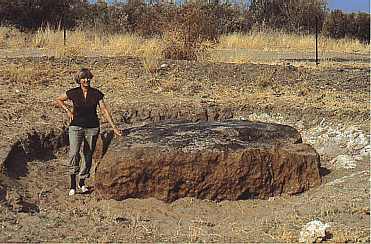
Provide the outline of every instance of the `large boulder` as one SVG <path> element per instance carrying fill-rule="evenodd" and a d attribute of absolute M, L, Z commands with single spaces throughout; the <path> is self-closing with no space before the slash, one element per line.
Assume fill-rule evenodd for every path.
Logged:
<path fill-rule="evenodd" d="M 302 192 L 321 183 L 319 171 L 320 166 L 319 155 L 310 145 L 303 144 L 299 133 L 294 128 L 283 125 L 243 121 L 227 121 L 223 122 L 177 123 L 164 123 L 128 129 L 124 138 L 113 140 L 107 152 L 97 165 L 95 175 L 95 190 L 99 198 L 122 200 L 128 198 L 144 198 L 153 197 L 168 202 L 187 196 L 215 200 L 230 200 L 260 198 L 266 198 L 283 193 L 294 194 Z"/>

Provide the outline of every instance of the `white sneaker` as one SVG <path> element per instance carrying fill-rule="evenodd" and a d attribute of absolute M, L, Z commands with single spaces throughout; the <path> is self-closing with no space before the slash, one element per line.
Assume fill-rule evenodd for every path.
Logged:
<path fill-rule="evenodd" d="M 73 196 L 76 192 L 75 189 L 70 189 L 69 194 L 69 196 Z"/>
<path fill-rule="evenodd" d="M 84 184 L 83 186 L 79 186 L 79 190 L 80 189 L 82 193 L 85 193 L 89 191 L 89 190 Z"/>

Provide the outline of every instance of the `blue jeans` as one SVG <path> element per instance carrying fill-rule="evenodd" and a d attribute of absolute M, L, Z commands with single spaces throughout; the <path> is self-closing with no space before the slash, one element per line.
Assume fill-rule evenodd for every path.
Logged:
<path fill-rule="evenodd" d="M 95 148 L 99 133 L 99 128 L 85 128 L 77 126 L 69 126 L 69 144 L 70 142 L 69 159 L 68 172 L 70 175 L 74 174 L 80 176 L 80 179 L 87 179 L 90 175 L 90 171 L 92 164 L 92 158 Z M 80 157 L 80 149 L 83 141 L 84 141 L 83 152 L 83 161 L 80 168 L 81 155 Z"/>

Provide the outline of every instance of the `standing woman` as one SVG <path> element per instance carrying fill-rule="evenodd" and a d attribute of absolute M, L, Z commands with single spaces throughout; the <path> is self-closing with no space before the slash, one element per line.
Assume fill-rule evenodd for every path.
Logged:
<path fill-rule="evenodd" d="M 79 86 L 69 90 L 64 95 L 60 96 L 56 99 L 58 105 L 66 111 L 70 121 L 69 132 L 69 141 L 70 145 L 69 156 L 69 165 L 68 170 L 70 177 L 70 186 L 69 195 L 71 196 L 76 193 L 77 188 L 81 190 L 84 193 L 88 191 L 85 181 L 90 175 L 90 171 L 92 164 L 92 158 L 99 132 L 99 120 L 97 114 L 97 108 L 98 104 L 104 116 L 111 125 L 115 134 L 122 137 L 122 133 L 114 124 L 110 113 L 103 100 L 104 94 L 90 85 L 93 75 L 89 69 L 83 68 L 75 75 L 75 81 Z M 80 168 L 80 146 L 84 140 L 83 155 L 84 160 Z M 73 104 L 73 112 L 64 104 L 66 100 L 71 100 Z M 76 176 L 79 175 L 79 181 L 76 185 Z"/>

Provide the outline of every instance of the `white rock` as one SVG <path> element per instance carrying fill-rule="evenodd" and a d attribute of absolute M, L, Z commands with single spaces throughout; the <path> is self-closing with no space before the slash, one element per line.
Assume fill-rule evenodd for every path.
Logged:
<path fill-rule="evenodd" d="M 165 68 L 169 65 L 166 64 L 161 64 L 160 68 Z"/>
<path fill-rule="evenodd" d="M 334 139 L 338 145 L 342 146 L 343 147 L 347 147 L 347 144 L 349 139 L 345 136 L 341 134 L 339 134 L 335 136 Z"/>
<path fill-rule="evenodd" d="M 295 128 L 299 130 L 299 131 L 304 130 L 305 127 L 303 121 L 297 121 L 295 124 Z"/>
<path fill-rule="evenodd" d="M 322 126 L 326 125 L 325 124 L 325 118 L 323 118 L 320 123 L 319 125 Z"/>
<path fill-rule="evenodd" d="M 324 224 L 320 221 L 319 220 L 315 220 L 308 223 L 303 227 L 301 231 L 300 230 L 299 242 L 309 243 L 313 243 L 317 241 L 322 241 L 326 236 L 326 229 L 330 227 L 330 225 L 328 224 Z"/>
<path fill-rule="evenodd" d="M 350 138 L 348 143 L 347 144 L 347 148 L 351 150 L 359 150 L 363 148 L 367 145 L 369 144 L 368 138 L 362 133 L 359 133 Z"/>
<path fill-rule="evenodd" d="M 348 155 L 338 155 L 336 158 L 332 159 L 330 163 L 334 165 L 336 167 L 334 168 L 352 169 L 356 167 L 356 162 L 352 156 Z"/>
<path fill-rule="evenodd" d="M 360 150 L 358 155 L 355 158 L 355 159 L 360 160 L 364 160 L 368 161 L 370 160 L 371 152 L 371 146 L 370 144 L 366 146 Z"/>
<path fill-rule="evenodd" d="M 252 113 L 254 114 L 250 114 L 247 119 L 251 121 L 258 121 L 270 123 L 286 123 L 283 121 L 285 121 L 281 114 L 279 113 L 274 114 L 260 113 Z"/>
<path fill-rule="evenodd" d="M 333 158 L 340 154 L 346 154 L 350 152 L 345 148 L 340 146 L 333 140 L 328 140 L 319 144 L 318 147 L 316 144 L 315 147 L 316 151 L 321 155 L 325 155 L 329 157 Z"/>

